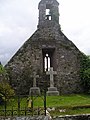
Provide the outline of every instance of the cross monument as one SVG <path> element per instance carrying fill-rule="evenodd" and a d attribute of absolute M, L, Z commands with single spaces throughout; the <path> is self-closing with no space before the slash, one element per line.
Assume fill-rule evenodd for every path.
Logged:
<path fill-rule="evenodd" d="M 59 95 L 59 92 L 58 92 L 56 87 L 54 87 L 54 75 L 57 75 L 57 72 L 55 71 L 53 71 L 53 67 L 51 67 L 49 72 L 48 70 L 46 73 L 48 75 L 50 75 L 50 87 L 48 88 L 47 95 L 56 95 L 54 96 Z"/>
<path fill-rule="evenodd" d="M 50 87 L 54 87 L 54 75 L 58 74 L 57 73 L 56 71 L 53 71 L 53 67 L 51 67 L 49 72 L 48 70 L 46 73 L 48 75 L 50 75 Z"/>
<path fill-rule="evenodd" d="M 32 75 L 33 79 L 33 87 L 36 87 L 36 79 L 39 78 L 39 75 L 36 74 L 36 72 L 33 72 L 33 77 Z"/>
<path fill-rule="evenodd" d="M 36 83 L 36 79 L 39 78 L 39 74 L 38 76 L 34 70 L 32 77 L 31 75 L 32 78 L 33 76 L 33 87 L 30 88 L 30 90 L 29 94 L 32 96 L 33 94 L 33 96 L 40 95 L 40 89 L 41 88 L 37 87 Z"/>

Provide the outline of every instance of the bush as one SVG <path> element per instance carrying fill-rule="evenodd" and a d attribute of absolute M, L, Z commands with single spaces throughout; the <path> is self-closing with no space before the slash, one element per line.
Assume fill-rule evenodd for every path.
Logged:
<path fill-rule="evenodd" d="M 90 93 L 90 68 L 89 68 L 83 71 L 83 84 L 86 92 Z"/>
<path fill-rule="evenodd" d="M 81 62 L 81 76 L 82 84 L 84 88 L 84 90 L 86 93 L 90 93 L 90 57 L 85 55 L 82 55 Z"/>
<path fill-rule="evenodd" d="M 2 94 L 0 92 L 0 104 L 1 106 L 4 102 L 4 99 Z"/>
<path fill-rule="evenodd" d="M 11 97 L 9 96 L 13 96 L 14 95 L 14 91 L 11 87 L 8 82 L 8 75 L 4 67 L 0 64 L 0 105 L 5 99 L 5 95 L 7 100 L 8 99 Z"/>
<path fill-rule="evenodd" d="M 0 93 L 5 96 L 6 96 L 7 100 L 11 95 L 12 97 L 14 95 L 14 91 L 9 84 L 5 81 L 4 81 L 0 83 Z"/>

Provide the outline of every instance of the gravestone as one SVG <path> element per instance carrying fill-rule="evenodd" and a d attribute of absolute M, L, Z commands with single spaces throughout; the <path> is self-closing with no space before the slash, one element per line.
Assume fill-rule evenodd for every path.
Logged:
<path fill-rule="evenodd" d="M 39 74 L 38 76 L 34 70 L 33 74 L 32 78 L 33 76 L 33 87 L 30 88 L 29 96 L 30 95 L 31 96 L 40 95 L 40 89 L 41 88 L 37 87 L 36 82 L 37 78 L 39 78 Z"/>
<path fill-rule="evenodd" d="M 53 67 L 51 67 L 49 72 L 48 70 L 46 73 L 48 75 L 50 75 L 50 87 L 48 88 L 47 95 L 59 95 L 59 92 L 58 92 L 56 87 L 54 87 L 54 75 L 58 74 L 57 73 L 56 71 L 53 71 Z"/>

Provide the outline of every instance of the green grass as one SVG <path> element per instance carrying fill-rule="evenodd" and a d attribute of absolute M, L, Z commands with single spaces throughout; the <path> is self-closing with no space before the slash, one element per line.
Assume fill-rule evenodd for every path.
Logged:
<path fill-rule="evenodd" d="M 90 96 L 88 95 L 79 95 L 75 94 L 77 95 L 71 95 L 57 96 L 47 96 L 47 107 L 66 107 L 81 106 L 86 106 L 90 105 Z M 35 102 L 35 106 L 43 106 L 43 101 L 40 97 L 33 102 Z"/>
<path fill-rule="evenodd" d="M 61 96 L 57 97 L 59 96 L 47 97 L 47 106 L 50 107 L 54 107 L 57 109 L 55 111 L 51 111 L 50 113 L 52 116 L 57 115 L 57 116 L 60 115 L 64 115 L 68 114 L 66 115 L 81 114 L 86 114 L 90 113 L 90 95 L 69 95 L 65 96 Z M 60 110 L 66 110 L 64 112 L 60 112 Z"/>
<path fill-rule="evenodd" d="M 88 95 L 70 95 L 66 96 L 61 96 L 57 97 L 59 96 L 47 97 L 47 106 L 62 106 L 60 107 L 65 106 L 78 106 L 82 105 L 80 106 L 84 105 L 88 105 L 89 104 L 90 106 L 90 96 Z"/>
<path fill-rule="evenodd" d="M 54 106 L 55 110 L 56 111 L 52 111 L 50 112 L 52 116 L 55 115 L 61 115 L 70 114 L 68 115 L 77 114 L 83 114 L 90 113 L 90 95 L 81 95 L 77 94 L 75 95 L 70 95 L 54 96 L 47 96 L 47 108 L 53 108 Z M 41 107 L 41 109 L 44 105 L 44 101 L 42 100 L 44 100 L 43 96 L 41 97 L 33 97 L 34 103 L 33 103 L 35 108 L 37 107 Z M 18 104 L 17 103 L 18 99 L 16 97 L 15 99 L 11 99 L 11 100 L 7 102 L 7 109 L 12 109 L 13 106 L 13 109 L 17 109 L 18 108 Z M 21 98 L 20 101 L 20 108 L 23 109 L 26 107 L 28 107 L 28 105 L 27 98 L 25 97 L 23 98 Z M 0 109 L 4 109 L 4 106 L 2 105 L 1 104 Z M 60 112 L 60 110 L 64 110 L 62 109 L 66 110 L 64 112 Z"/>
<path fill-rule="evenodd" d="M 77 109 L 71 110 L 73 109 L 65 109 L 65 112 L 60 112 L 59 110 L 61 109 L 57 108 L 55 111 L 51 111 L 50 114 L 51 116 L 55 116 L 66 115 L 76 115 L 80 114 L 78 115 L 83 114 L 90 114 L 90 108 Z"/>

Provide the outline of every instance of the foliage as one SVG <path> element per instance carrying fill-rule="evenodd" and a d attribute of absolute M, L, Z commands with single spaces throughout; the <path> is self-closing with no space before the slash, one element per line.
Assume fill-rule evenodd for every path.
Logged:
<path fill-rule="evenodd" d="M 83 54 L 82 53 L 81 59 L 82 57 L 81 62 L 82 71 L 83 70 L 90 68 L 90 60 L 89 56 L 87 56 Z"/>
<path fill-rule="evenodd" d="M 0 64 L 0 75 L 3 74 L 7 73 L 6 72 L 3 66 L 3 65 Z"/>
<path fill-rule="evenodd" d="M 84 81 L 82 82 L 85 89 L 85 92 L 90 93 L 90 68 L 89 68 L 83 71 L 83 79 L 82 80 Z"/>
<path fill-rule="evenodd" d="M 7 100 L 10 96 L 14 95 L 14 91 L 11 87 L 8 82 L 8 76 L 6 71 L 4 67 L 0 64 L 0 101 L 4 101 L 6 95 Z"/>
<path fill-rule="evenodd" d="M 0 92 L 0 105 L 4 103 L 4 97 Z"/>
<path fill-rule="evenodd" d="M 9 97 L 14 95 L 14 91 L 11 87 L 7 82 L 3 80 L 4 81 L 0 82 L 0 93 L 5 96 L 7 97 L 5 98 L 9 98 Z"/>
<path fill-rule="evenodd" d="M 82 84 L 84 88 L 85 92 L 89 93 L 90 91 L 90 57 L 83 54 L 81 57 L 81 76 Z"/>

